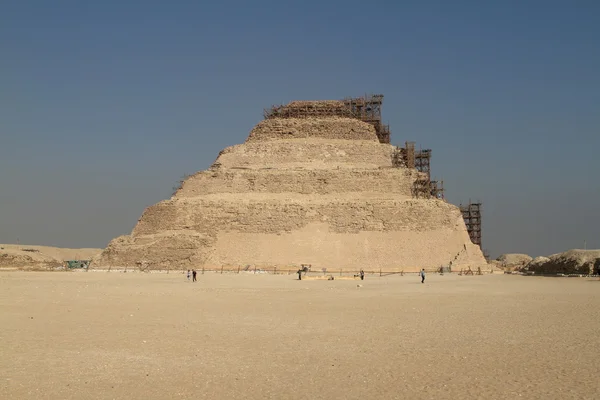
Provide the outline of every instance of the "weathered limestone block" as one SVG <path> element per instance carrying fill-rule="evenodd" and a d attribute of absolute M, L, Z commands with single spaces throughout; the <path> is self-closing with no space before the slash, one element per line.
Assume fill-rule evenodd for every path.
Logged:
<path fill-rule="evenodd" d="M 232 146 L 222 150 L 213 167 L 265 169 L 269 168 L 286 169 L 314 169 L 365 168 L 392 167 L 392 155 L 395 149 L 393 145 L 386 145 L 370 140 L 336 140 L 313 138 L 307 139 L 291 139 L 253 142 Z"/>
<path fill-rule="evenodd" d="M 93 267 L 117 268 L 127 268 L 172 269 L 183 269 L 195 267 L 204 264 L 209 257 L 211 247 L 214 243 L 214 238 L 189 231 L 164 231 L 159 234 L 123 236 L 113 239 L 106 249 L 98 256 L 93 259 L 92 263 Z"/>
<path fill-rule="evenodd" d="M 334 117 L 326 118 L 295 118 L 267 119 L 259 123 L 250 133 L 247 142 L 287 139 L 318 138 L 325 139 L 368 140 L 378 142 L 374 127 L 371 125 L 355 119 Z"/>
<path fill-rule="evenodd" d="M 210 198 L 178 199 L 164 201 L 148 208 L 133 231 L 133 236 L 155 234 L 165 231 L 175 231 L 190 230 L 208 235 L 218 230 L 228 231 L 233 230 L 251 233 L 263 232 L 270 233 L 282 233 L 303 227 L 312 222 L 326 222 L 332 232 L 345 233 L 356 233 L 364 230 L 387 231 L 429 231 L 444 227 L 462 230 L 460 214 L 456 207 L 436 199 L 424 200 L 409 199 L 401 200 L 378 200 L 337 199 L 333 196 L 322 199 L 310 199 L 310 196 L 298 196 L 294 198 L 265 199 L 259 200 L 243 194 Z"/>
<path fill-rule="evenodd" d="M 362 193 L 376 193 L 410 197 L 412 192 L 412 182 L 419 173 L 415 170 L 392 168 L 387 169 L 303 170 L 282 170 L 278 169 L 266 170 L 249 170 L 227 169 L 204 171 L 198 173 L 188 178 L 177 193 L 177 198 L 183 198 L 222 193 L 286 193 L 315 194 L 352 193 L 358 195 Z"/>

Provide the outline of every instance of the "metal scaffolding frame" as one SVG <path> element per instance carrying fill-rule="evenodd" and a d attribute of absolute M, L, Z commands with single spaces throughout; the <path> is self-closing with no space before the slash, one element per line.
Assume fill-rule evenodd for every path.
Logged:
<path fill-rule="evenodd" d="M 433 197 L 441 200 L 445 200 L 444 185 L 444 181 L 442 180 L 430 180 L 430 184 L 431 196 L 434 196 Z"/>
<path fill-rule="evenodd" d="M 406 167 L 409 168 L 415 168 L 415 142 L 405 142 L 405 149 L 404 154 Z"/>
<path fill-rule="evenodd" d="M 425 177 L 418 177 L 413 183 L 412 189 L 412 193 L 413 197 L 418 198 L 431 198 L 431 193 L 430 180 Z"/>
<path fill-rule="evenodd" d="M 415 168 L 419 171 L 427 174 L 427 176 L 431 179 L 430 161 L 431 157 L 431 149 L 421 149 L 415 152 Z"/>
<path fill-rule="evenodd" d="M 459 207 L 461 211 L 470 238 L 472 242 L 482 248 L 482 202 L 473 202 L 469 201 L 468 205 L 460 205 Z"/>
<path fill-rule="evenodd" d="M 373 94 L 355 98 L 354 98 L 345 98 L 343 101 L 346 106 L 352 113 L 354 117 L 374 126 L 377 135 L 380 142 L 390 144 L 390 130 L 389 126 L 382 123 L 381 112 L 384 94 Z"/>
<path fill-rule="evenodd" d="M 321 101 L 317 101 L 315 102 L 298 102 L 292 106 L 290 105 L 277 105 L 263 111 L 263 115 L 265 119 L 278 118 L 298 118 L 335 116 L 340 117 L 355 118 L 353 112 L 347 107 L 339 102 Z"/>

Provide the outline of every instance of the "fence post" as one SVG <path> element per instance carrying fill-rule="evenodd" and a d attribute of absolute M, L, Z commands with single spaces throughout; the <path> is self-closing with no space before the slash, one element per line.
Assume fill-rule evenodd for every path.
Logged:
<path fill-rule="evenodd" d="M 380 267 L 380 278 L 382 275 L 382 271 Z"/>
<path fill-rule="evenodd" d="M 240 271 L 240 266 L 238 266 L 237 272 L 239 275 Z"/>

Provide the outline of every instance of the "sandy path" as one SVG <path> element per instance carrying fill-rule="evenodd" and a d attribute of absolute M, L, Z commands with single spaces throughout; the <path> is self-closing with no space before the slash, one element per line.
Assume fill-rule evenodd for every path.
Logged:
<path fill-rule="evenodd" d="M 600 282 L 586 279 L 552 279 L 500 275 L 484 276 L 429 275 L 423 286 L 415 276 L 368 277 L 359 290 L 355 281 L 296 281 L 290 276 L 200 274 L 198 283 L 188 283 L 182 274 L 130 274 L 98 272 L 50 273 L 0 272 L 0 399 L 174 399 L 178 398 L 299 399 L 468 399 L 472 398 L 499 399 L 600 399 Z"/>

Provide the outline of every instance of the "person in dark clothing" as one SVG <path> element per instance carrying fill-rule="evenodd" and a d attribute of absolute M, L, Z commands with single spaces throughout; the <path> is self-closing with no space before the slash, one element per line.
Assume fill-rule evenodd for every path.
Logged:
<path fill-rule="evenodd" d="M 192 270 L 193 283 L 194 282 L 198 281 L 197 280 L 197 272 L 196 270 Z"/>
<path fill-rule="evenodd" d="M 298 275 L 298 279 L 301 280 L 302 280 L 302 269 L 300 269 L 297 271 Z"/>
<path fill-rule="evenodd" d="M 425 272 L 423 268 L 420 272 L 421 279 L 421 283 L 424 283 L 425 277 Z"/>
<path fill-rule="evenodd" d="M 364 280 L 364 274 L 365 276 L 364 271 L 364 270 L 361 269 L 360 272 L 360 279 L 363 280 Z"/>

